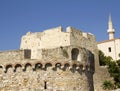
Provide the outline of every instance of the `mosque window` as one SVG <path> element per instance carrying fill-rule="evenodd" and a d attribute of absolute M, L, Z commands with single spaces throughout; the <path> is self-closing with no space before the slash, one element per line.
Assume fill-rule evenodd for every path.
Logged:
<path fill-rule="evenodd" d="M 109 46 L 108 51 L 111 52 L 111 47 L 110 48 Z"/>

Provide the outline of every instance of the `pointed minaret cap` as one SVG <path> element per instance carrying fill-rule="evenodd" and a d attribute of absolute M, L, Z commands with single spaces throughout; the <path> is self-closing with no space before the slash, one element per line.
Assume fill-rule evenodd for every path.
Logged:
<path fill-rule="evenodd" d="M 114 39 L 114 35 L 115 31 L 113 27 L 111 15 L 110 13 L 109 17 L 108 26 L 108 30 L 107 31 L 109 35 L 109 39 Z"/>

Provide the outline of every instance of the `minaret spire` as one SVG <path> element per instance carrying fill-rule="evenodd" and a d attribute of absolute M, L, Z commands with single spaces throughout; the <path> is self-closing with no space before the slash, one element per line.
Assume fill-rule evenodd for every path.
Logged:
<path fill-rule="evenodd" d="M 109 16 L 108 27 L 108 31 L 107 31 L 109 35 L 109 40 L 114 39 L 114 35 L 115 31 L 113 27 L 112 21 L 111 14 Z"/>
<path fill-rule="evenodd" d="M 109 23 L 111 21 L 112 23 L 111 14 L 109 14 L 109 15 Z"/>

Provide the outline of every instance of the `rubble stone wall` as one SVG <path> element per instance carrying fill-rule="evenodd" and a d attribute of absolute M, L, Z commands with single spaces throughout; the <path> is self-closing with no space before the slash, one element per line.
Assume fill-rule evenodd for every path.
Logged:
<path fill-rule="evenodd" d="M 32 63 L 27 63 L 23 65 L 21 64 L 11 65 L 7 65 L 4 67 L 5 69 L 4 71 L 2 67 L 0 67 L 0 91 L 94 91 L 93 85 L 93 78 L 92 80 L 93 73 L 89 70 L 89 66 L 85 65 L 84 67 L 82 64 L 76 65 L 74 62 L 72 65 L 69 63 L 65 63 L 64 65 L 59 62 L 55 64 L 49 63 L 49 62 L 45 64 L 40 63 L 30 64 Z"/>

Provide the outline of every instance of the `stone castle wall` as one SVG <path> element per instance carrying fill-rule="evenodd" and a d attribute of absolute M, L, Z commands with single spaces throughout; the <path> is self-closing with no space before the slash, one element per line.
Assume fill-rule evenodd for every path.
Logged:
<path fill-rule="evenodd" d="M 81 32 L 81 31 L 71 27 L 68 27 L 67 30 L 68 31 L 70 32 L 70 45 L 73 45 L 83 47 L 92 51 L 94 51 L 92 50 L 96 48 L 97 48 L 96 44 L 96 40 L 94 35 L 89 33 Z M 94 48 L 94 47 L 95 47 L 95 48 Z"/>
<path fill-rule="evenodd" d="M 38 32 L 34 33 L 28 32 L 26 35 L 22 36 L 20 48 L 20 50 L 15 51 L 1 52 L 0 55 L 0 83 L 0 90 L 3 91 L 55 91 L 94 91 L 93 80 L 93 75 L 96 70 L 95 69 L 99 68 L 98 57 L 98 52 L 96 43 L 94 35 L 87 33 L 82 32 L 74 28 L 70 27 L 67 28 L 65 33 L 62 28 L 63 27 L 56 27 L 58 28 L 49 29 L 42 32 Z"/>
<path fill-rule="evenodd" d="M 10 63 L 19 62 L 19 60 L 23 60 L 24 58 L 24 51 L 22 50 L 10 50 L 12 51 L 8 51 L 0 52 L 0 64 L 1 66 L 8 63 L 9 64 Z"/>
<path fill-rule="evenodd" d="M 18 61 L 19 63 L 20 60 L 29 59 L 31 58 L 31 51 L 29 50 L 12 50 L 8 51 L 0 52 L 0 64 L 4 64 L 8 63 L 17 62 Z"/>
<path fill-rule="evenodd" d="M 13 61 L 9 60 L 6 64 L 5 62 L 1 65 L 0 63 L 0 91 L 44 91 L 93 91 L 94 89 L 93 83 L 94 65 L 93 66 L 94 61 L 93 56 L 90 51 L 84 48 L 79 47 L 75 46 L 68 46 L 64 47 L 51 49 L 43 49 L 42 52 L 42 59 L 35 59 L 33 60 L 29 58 L 30 59 L 25 59 L 24 57 L 21 61 L 21 58 L 16 59 L 16 61 Z M 75 54 L 76 50 L 80 51 L 78 52 L 80 53 Z M 24 53 L 26 52 L 21 50 L 20 53 Z M 78 59 L 79 57 L 80 56 L 83 58 L 80 60 Z M 76 55 L 78 54 L 82 54 L 83 55 Z"/>
<path fill-rule="evenodd" d="M 34 62 L 29 60 L 30 61 L 23 64 L 22 63 L 16 64 L 9 64 L 4 67 L 5 68 L 5 72 L 1 66 L 0 69 L 0 91 L 93 91 L 93 84 L 92 86 L 93 81 L 92 79 L 93 73 L 90 71 L 89 66 L 90 65 L 84 65 L 77 62 L 75 62 L 69 63 L 68 61 L 64 61 L 64 63 L 60 61 L 54 62 L 54 60 L 45 62 L 41 61 Z"/>

